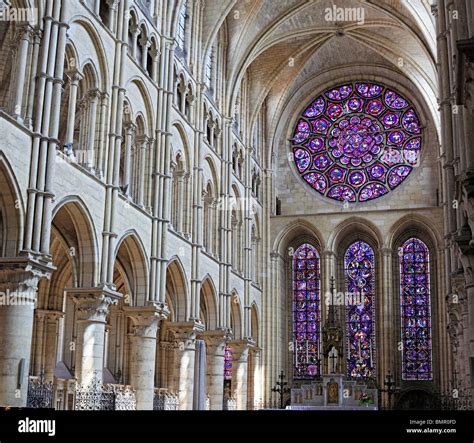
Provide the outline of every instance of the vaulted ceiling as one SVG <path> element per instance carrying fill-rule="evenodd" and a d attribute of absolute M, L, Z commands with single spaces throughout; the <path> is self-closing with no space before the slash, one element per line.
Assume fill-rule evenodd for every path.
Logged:
<path fill-rule="evenodd" d="M 377 76 L 383 71 L 392 79 L 402 78 L 408 81 L 407 89 L 414 89 L 423 100 L 435 127 L 439 127 L 437 104 L 436 42 L 435 21 L 430 9 L 433 0 L 206 0 L 204 14 L 203 45 L 208 48 L 221 26 L 225 26 L 228 40 L 228 51 L 226 79 L 230 94 L 227 106 L 230 111 L 244 73 L 248 75 L 250 94 L 250 116 L 255 117 L 263 101 L 267 101 L 269 128 L 275 128 L 288 101 L 307 83 L 319 78 L 334 82 L 355 74 L 372 77 Z M 336 7 L 351 8 L 362 8 L 364 16 L 362 22 L 328 20 L 327 11 Z"/>

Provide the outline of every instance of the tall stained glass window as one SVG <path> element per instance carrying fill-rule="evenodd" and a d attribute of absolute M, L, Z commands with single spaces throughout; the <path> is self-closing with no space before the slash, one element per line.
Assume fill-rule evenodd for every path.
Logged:
<path fill-rule="evenodd" d="M 358 379 L 375 378 L 375 261 L 373 249 L 366 243 L 362 241 L 356 241 L 347 248 L 344 258 L 346 289 L 348 295 L 346 307 L 347 341 L 347 373 L 350 378 Z"/>
<path fill-rule="evenodd" d="M 329 89 L 314 99 L 298 119 L 293 133 L 292 152 L 297 170 L 304 180 L 319 193 L 334 200 L 353 202 L 363 202 L 378 198 L 392 191 L 405 180 L 419 161 L 422 142 L 421 126 L 416 110 L 410 102 L 395 90 L 373 82 L 351 82 Z"/>
<path fill-rule="evenodd" d="M 294 379 L 300 379 L 311 378 L 319 374 L 319 356 L 320 348 L 319 344 L 320 336 L 320 258 L 317 249 L 309 244 L 305 243 L 298 247 L 294 253 L 293 260 L 293 334 L 294 356 Z"/>
<path fill-rule="evenodd" d="M 430 265 L 429 250 L 425 243 L 414 237 L 404 242 L 399 252 L 400 263 L 401 321 L 401 335 L 403 344 L 402 361 L 402 380 L 432 380 L 432 372 L 431 313 L 430 288 Z"/>
<path fill-rule="evenodd" d="M 232 368 L 233 354 L 232 350 L 230 346 L 226 344 L 224 354 L 224 380 L 231 380 L 232 378 Z"/>

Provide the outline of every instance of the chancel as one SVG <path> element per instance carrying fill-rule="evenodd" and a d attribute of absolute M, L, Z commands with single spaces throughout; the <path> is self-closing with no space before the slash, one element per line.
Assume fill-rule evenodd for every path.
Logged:
<path fill-rule="evenodd" d="M 324 357 L 325 364 L 321 367 L 317 364 L 315 373 L 310 372 L 305 376 L 300 377 L 302 381 L 297 381 L 291 391 L 291 404 L 286 408 L 296 410 L 308 410 L 329 409 L 338 410 L 366 408 L 377 409 L 378 401 L 378 391 L 374 386 L 375 378 L 369 375 L 373 364 L 371 343 L 364 342 L 362 332 L 369 331 L 368 325 L 359 321 L 352 321 L 350 327 L 359 333 L 347 349 L 348 361 L 355 347 L 354 365 L 357 369 L 356 377 L 350 373 L 346 376 L 345 369 L 338 362 L 344 360 L 344 347 L 342 346 L 343 328 L 342 320 L 336 309 L 334 293 L 335 293 L 335 277 L 330 278 L 330 295 L 326 297 L 330 301 L 327 320 L 321 335 L 322 348 L 327 350 Z M 370 303 L 370 299 L 364 299 L 359 286 L 351 287 L 352 292 L 347 293 L 346 309 L 353 309 L 360 314 L 366 311 L 367 307 L 363 303 Z M 295 341 L 295 350 L 302 345 L 297 334 Z M 295 366 L 301 364 L 301 360 L 295 355 Z M 308 347 L 307 339 L 302 346 Z M 362 405 L 360 399 L 366 399 Z"/>
<path fill-rule="evenodd" d="M 472 0 L 9 0 L 0 2 L 0 388 L 0 406 L 77 410 L 370 409 L 471 409 L 474 384 L 474 9 Z"/>

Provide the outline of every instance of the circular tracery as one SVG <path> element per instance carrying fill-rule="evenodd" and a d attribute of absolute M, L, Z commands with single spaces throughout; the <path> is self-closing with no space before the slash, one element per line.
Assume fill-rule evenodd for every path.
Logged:
<path fill-rule="evenodd" d="M 393 90 L 378 84 L 367 82 L 356 82 L 342 85 L 327 91 L 316 98 L 305 110 L 299 119 L 293 134 L 292 150 L 297 169 L 307 183 L 321 194 L 336 200 L 354 202 L 372 200 L 388 193 L 405 180 L 415 166 L 419 163 L 421 146 L 421 129 L 417 113 L 409 101 Z"/>

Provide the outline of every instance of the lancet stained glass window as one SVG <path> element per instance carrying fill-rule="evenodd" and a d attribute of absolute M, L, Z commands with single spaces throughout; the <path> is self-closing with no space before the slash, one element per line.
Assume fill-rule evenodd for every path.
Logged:
<path fill-rule="evenodd" d="M 294 253 L 293 260 L 293 334 L 294 356 L 294 379 L 300 379 L 311 378 L 319 374 L 320 330 L 320 258 L 317 249 L 309 244 L 305 243 L 298 247 Z"/>
<path fill-rule="evenodd" d="M 402 360 L 402 379 L 407 380 L 432 380 L 432 374 L 431 361 L 432 357 L 431 334 L 430 265 L 429 250 L 425 243 L 417 238 L 413 237 L 404 242 L 400 251 L 400 281 L 401 303 L 401 333 L 403 345 Z"/>
<path fill-rule="evenodd" d="M 225 346 L 224 357 L 224 380 L 231 380 L 232 378 L 232 369 L 233 353 L 231 347 L 228 345 Z"/>
<path fill-rule="evenodd" d="M 358 379 L 375 378 L 375 261 L 373 249 L 366 243 L 362 241 L 356 241 L 347 248 L 344 258 L 346 289 L 348 295 L 346 304 L 347 344 L 347 373 L 350 378 Z"/>
<path fill-rule="evenodd" d="M 297 170 L 304 180 L 320 194 L 339 201 L 362 202 L 378 198 L 392 191 L 407 178 L 415 165 L 419 164 L 422 141 L 420 121 L 413 105 L 404 97 L 390 88 L 371 82 L 354 82 L 344 84 L 331 89 L 318 96 L 304 111 L 298 120 L 293 134 L 292 151 Z"/>

